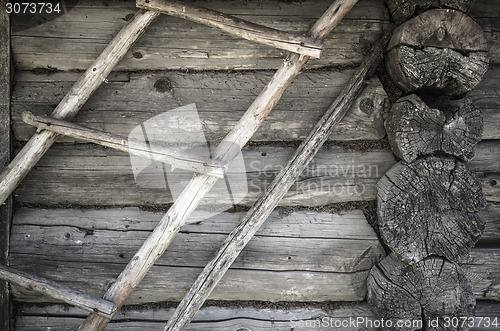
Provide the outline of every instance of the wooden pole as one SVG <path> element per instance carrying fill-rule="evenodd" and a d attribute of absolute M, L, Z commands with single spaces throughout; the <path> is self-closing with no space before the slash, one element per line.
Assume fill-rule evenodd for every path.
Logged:
<path fill-rule="evenodd" d="M 52 114 L 54 118 L 71 120 L 87 100 L 106 78 L 113 68 L 125 54 L 132 45 L 142 34 L 151 23 L 156 19 L 159 14 L 151 11 L 139 10 L 136 14 L 115 37 L 96 60 L 74 85 L 55 109 Z M 50 147 L 58 136 L 58 134 L 48 131 L 41 131 L 32 137 L 0 176 L 0 203 L 4 202 L 7 197 L 12 193 L 19 183 L 33 167 Z"/>
<path fill-rule="evenodd" d="M 213 10 L 200 7 L 184 2 L 161 0 L 137 0 L 136 5 L 140 8 L 157 11 L 169 15 L 178 17 L 217 28 L 223 31 L 252 41 L 308 56 L 315 58 L 320 58 L 322 50 L 323 44 L 320 40 L 310 37 L 282 31 L 249 22 L 230 15 L 224 14 Z"/>
<path fill-rule="evenodd" d="M 30 112 L 23 112 L 23 121 L 42 130 L 48 130 L 60 134 L 83 140 L 126 152 L 153 160 L 169 164 L 177 168 L 193 171 L 220 178 L 224 177 L 225 163 L 207 158 L 206 159 L 179 149 L 169 148 L 158 145 L 143 142 L 135 140 L 130 140 L 125 137 L 88 128 L 66 121 L 54 119 L 55 118 L 36 116 Z"/>
<path fill-rule="evenodd" d="M 133 290 L 140 282 L 149 270 L 170 244 L 187 219 L 204 197 L 216 183 L 217 178 L 204 175 L 200 175 L 192 179 L 160 222 L 104 296 L 105 299 L 116 303 L 118 307 L 122 305 Z M 243 116 L 218 146 L 215 152 L 216 159 L 226 162 L 231 161 L 252 136 L 278 101 L 285 90 L 302 67 L 307 62 L 308 57 L 293 53 L 287 58 L 268 84 L 255 100 Z M 319 19 L 310 31 L 311 36 L 322 39 L 334 28 L 358 0 L 336 0 Z M 103 330 L 110 321 L 95 314 L 91 314 L 78 330 L 94 331 Z"/>
<path fill-rule="evenodd" d="M 0 172 L 9 163 L 11 156 L 11 122 L 10 105 L 11 79 L 10 18 L 5 9 L 7 0 L 0 0 L 0 99 Z M 12 215 L 12 198 L 8 194 L 4 203 L 0 202 L 0 264 L 7 264 L 9 253 L 10 231 Z M 11 313 L 10 294 L 9 287 L 7 282 L 0 281 L 0 330 L 11 330 Z"/>
<path fill-rule="evenodd" d="M 168 322 L 165 331 L 182 330 L 186 327 L 240 253 L 265 221 L 331 134 L 336 126 L 346 113 L 365 85 L 365 80 L 370 76 L 381 61 L 390 34 L 386 34 L 382 42 L 377 43 L 372 51 L 365 59 L 357 71 L 307 137 L 301 144 L 286 165 L 277 175 L 263 195 L 247 213 L 245 217 L 241 222 L 230 234 L 214 257 L 206 266 L 177 308 L 173 316 Z"/>
<path fill-rule="evenodd" d="M 0 279 L 2 279 L 30 290 L 35 291 L 62 301 L 80 308 L 100 315 L 106 317 L 112 316 L 117 307 L 114 303 L 98 298 L 50 280 L 1 265 L 0 266 Z"/>

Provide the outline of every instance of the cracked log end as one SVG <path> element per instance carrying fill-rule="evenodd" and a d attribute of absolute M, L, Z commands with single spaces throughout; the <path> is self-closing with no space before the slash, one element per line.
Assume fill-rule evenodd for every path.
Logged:
<path fill-rule="evenodd" d="M 437 97 L 433 100 L 426 99 L 432 108 L 416 95 L 412 94 L 398 100 L 392 107 L 390 114 L 384 123 L 392 150 L 397 157 L 409 163 L 422 155 L 441 152 L 458 157 L 463 160 L 468 161 L 474 157 L 474 148 L 481 139 L 483 128 L 483 123 L 480 111 L 475 107 L 469 99 L 453 100 L 444 96 Z"/>
<path fill-rule="evenodd" d="M 475 299 L 470 282 L 460 267 L 440 257 L 430 257 L 418 263 L 410 265 L 397 259 L 395 255 L 391 254 L 371 269 L 367 282 L 368 288 L 368 301 L 374 311 L 386 320 L 392 320 L 395 327 L 398 320 L 411 321 L 422 321 L 421 327 L 417 324 L 409 326 L 386 328 L 390 330 L 456 330 L 458 328 L 445 328 L 445 317 L 474 317 Z M 467 324 L 457 330 L 461 330 L 468 330 Z"/>
<path fill-rule="evenodd" d="M 484 221 L 478 212 L 486 206 L 486 200 L 481 188 L 481 184 L 463 163 L 452 158 L 431 156 L 416 160 L 412 163 L 400 162 L 393 166 L 380 180 L 377 184 L 378 196 L 378 219 L 381 236 L 387 245 L 404 260 L 418 262 L 433 254 L 445 257 L 451 261 L 458 262 L 466 257 L 483 232 L 484 228 Z"/>
<path fill-rule="evenodd" d="M 389 74 L 397 86 L 407 93 L 428 89 L 437 90 L 449 95 L 459 95 L 470 91 L 479 83 L 486 72 L 489 64 L 488 45 L 487 40 L 481 27 L 467 15 L 454 10 L 434 9 L 425 12 L 399 26 L 395 31 L 389 44 L 386 56 L 386 66 Z"/>
<path fill-rule="evenodd" d="M 419 13 L 434 8 L 444 8 L 455 9 L 466 13 L 472 6 L 475 0 L 386 0 L 387 6 L 395 23 L 399 25 Z"/>

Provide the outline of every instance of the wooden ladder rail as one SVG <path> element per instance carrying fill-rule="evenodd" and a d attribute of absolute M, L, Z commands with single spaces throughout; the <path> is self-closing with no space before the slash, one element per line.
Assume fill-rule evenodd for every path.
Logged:
<path fill-rule="evenodd" d="M 175 168 L 183 169 L 221 178 L 223 179 L 227 163 L 203 157 L 190 153 L 178 148 L 170 148 L 150 143 L 129 139 L 125 137 L 84 127 L 70 122 L 49 117 L 36 116 L 30 112 L 25 111 L 22 115 L 23 121 L 28 124 L 36 127 L 40 130 L 46 130 L 97 144 L 153 160 L 172 165 Z"/>
<path fill-rule="evenodd" d="M 167 248 L 192 212 L 196 209 L 201 200 L 217 182 L 217 178 L 204 175 L 195 175 L 180 195 L 116 280 L 102 298 L 113 302 L 120 308 L 128 297 Z M 268 84 L 255 100 L 235 126 L 217 147 L 214 158 L 229 163 L 239 152 L 257 130 L 263 121 L 271 111 L 293 79 L 308 60 L 308 56 L 293 53 L 289 55 Z M 324 39 L 354 5 L 358 0 L 336 0 L 332 4 L 318 20 L 309 32 L 310 36 L 317 39 Z M 94 331 L 103 330 L 110 320 L 102 317 L 97 314 L 90 314 L 80 327 L 80 331 Z"/>
<path fill-rule="evenodd" d="M 104 81 L 114 67 L 139 37 L 143 34 L 146 29 L 159 15 L 159 13 L 140 9 L 135 15 L 120 31 L 64 97 L 52 113 L 52 116 L 59 119 L 72 119 L 88 99 Z M 4 202 L 10 195 L 21 181 L 48 150 L 59 135 L 45 130 L 38 133 L 35 133 L 4 171 L 0 175 L 0 204 Z"/>
<path fill-rule="evenodd" d="M 263 224 L 287 192 L 332 133 L 335 127 L 347 112 L 352 103 L 359 95 L 366 84 L 366 80 L 371 76 L 382 59 L 385 48 L 389 40 L 390 34 L 386 33 L 374 46 L 371 52 L 365 59 L 335 100 L 298 148 L 294 154 L 273 180 L 264 194 L 251 208 L 237 227 L 232 231 L 216 253 L 215 257 L 209 261 L 191 288 L 182 300 L 169 320 L 164 330 L 169 331 L 183 330 L 189 323 L 246 245 Z"/>
<path fill-rule="evenodd" d="M 163 0 L 136 0 L 136 6 L 144 9 L 158 11 L 164 14 L 178 17 L 217 28 L 221 30 L 239 37 L 256 42 L 314 58 L 320 58 L 323 46 L 323 42 L 316 38 L 278 30 L 257 24 L 229 15 L 213 10 L 200 7 L 183 2 Z"/>
<path fill-rule="evenodd" d="M 103 317 L 110 318 L 116 312 L 117 307 L 114 303 L 85 293 L 42 277 L 28 273 L 5 266 L 0 265 L 0 278 L 9 282 L 39 293 L 43 294 L 85 310 L 91 312 L 93 312 Z"/>

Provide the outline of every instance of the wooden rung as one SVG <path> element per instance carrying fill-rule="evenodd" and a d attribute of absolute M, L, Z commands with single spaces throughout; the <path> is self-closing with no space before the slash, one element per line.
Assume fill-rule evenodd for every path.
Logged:
<path fill-rule="evenodd" d="M 267 27 L 243 20 L 233 16 L 182 2 L 162 0 L 136 0 L 136 6 L 144 9 L 151 10 L 193 21 L 199 23 L 218 28 L 228 33 L 253 41 L 278 48 L 316 58 L 320 58 L 323 46 L 323 42 L 317 39 L 310 37 L 283 31 Z"/>
<path fill-rule="evenodd" d="M 153 160 L 169 164 L 176 168 L 193 171 L 220 178 L 224 177 L 225 166 L 227 163 L 220 161 L 207 158 L 203 158 L 179 149 L 169 148 L 126 138 L 122 136 L 84 127 L 70 122 L 49 117 L 39 117 L 25 110 L 22 115 L 23 121 L 42 130 L 48 130 L 57 133 L 108 147 Z"/>
<path fill-rule="evenodd" d="M 116 311 L 117 307 L 113 302 L 98 298 L 50 280 L 2 265 L 0 265 L 0 278 L 27 289 L 41 293 L 90 312 L 95 313 L 105 318 L 110 319 Z"/>

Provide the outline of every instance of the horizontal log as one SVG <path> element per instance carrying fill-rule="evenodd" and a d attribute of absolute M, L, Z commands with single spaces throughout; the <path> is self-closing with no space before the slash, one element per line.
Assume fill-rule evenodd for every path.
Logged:
<path fill-rule="evenodd" d="M 39 130 L 46 130 L 77 139 L 98 144 L 102 146 L 108 147 L 128 153 L 164 163 L 172 165 L 174 168 L 178 168 L 223 178 L 225 165 L 223 162 L 206 158 L 178 149 L 170 148 L 135 140 L 131 140 L 125 137 L 83 127 L 67 121 L 59 120 L 54 118 L 37 116 L 29 112 L 23 112 L 22 117 L 24 122 L 35 127 Z"/>
<path fill-rule="evenodd" d="M 103 3 L 87 0 L 81 1 L 73 8 L 56 19 L 40 24 L 35 20 L 26 20 L 17 15 L 12 18 L 13 31 L 12 40 L 13 59 L 19 69 L 52 68 L 62 70 L 85 69 L 119 30 L 124 20 L 136 11 L 134 2 L 110 2 Z M 223 34 L 214 29 L 208 29 L 203 25 L 172 17 L 161 17 L 148 31 L 117 66 L 116 70 L 126 70 L 193 69 L 197 70 L 238 69 L 276 69 L 281 63 L 287 52 Z M 390 18 L 383 1 L 375 0 L 361 0 L 325 42 L 322 58 L 308 63 L 309 68 L 360 63 L 363 57 L 362 52 L 371 43 L 380 38 L 384 26 L 390 24 Z M 295 33 L 302 33 L 308 30 L 316 18 L 332 3 L 328 0 L 250 2 L 242 0 L 233 1 L 229 7 L 225 0 L 197 2 L 198 5 L 239 17 L 255 23 Z M 495 3 L 487 0 L 477 0 L 469 14 L 475 19 L 487 33 L 491 45 L 491 64 L 500 64 L 500 23 L 498 19 L 500 10 Z M 38 16 L 42 22 L 43 16 Z"/>
<path fill-rule="evenodd" d="M 131 73 L 115 75 L 94 94 L 74 120 L 77 124 L 103 131 L 126 136 L 137 126 L 159 114 L 184 105 L 195 103 L 208 141 L 219 141 L 236 123 L 261 90 L 272 77 L 272 72 L 199 73 L 163 72 L 142 74 Z M 330 105 L 354 72 L 350 69 L 337 72 L 315 72 L 301 73 L 287 90 L 259 131 L 252 137 L 252 141 L 287 140 L 299 140 L 305 138 L 324 112 Z M 18 72 L 12 98 L 13 131 L 17 140 L 28 140 L 35 130 L 21 121 L 22 111 L 31 111 L 36 115 L 49 115 L 54 106 L 79 76 L 74 73 L 61 73 L 50 75 L 37 75 L 27 72 Z M 333 140 L 380 139 L 385 135 L 382 117 L 387 96 L 379 80 L 374 77 L 331 136 Z M 186 130 L 190 130 L 189 123 L 184 123 Z M 59 141 L 73 141 L 68 138 Z"/>
<path fill-rule="evenodd" d="M 321 52 L 323 45 L 321 41 L 305 36 L 286 32 L 270 28 L 240 19 L 236 17 L 201 7 L 177 1 L 151 0 L 136 0 L 136 6 L 143 9 L 157 11 L 163 14 L 174 16 L 217 28 L 223 31 L 239 37 L 292 52 L 298 53 L 315 58 L 320 58 Z"/>
<path fill-rule="evenodd" d="M 366 279 L 370 267 L 384 255 L 378 239 L 359 210 L 338 212 L 334 214 L 312 211 L 291 211 L 277 209 L 238 258 L 211 298 L 224 300 L 315 301 L 331 300 L 335 301 L 360 300 L 364 294 L 364 282 L 359 283 L 357 279 Z M 106 289 L 162 217 L 162 213 L 147 212 L 131 208 L 97 210 L 89 209 L 36 209 L 24 208 L 17 211 L 13 221 L 11 248 L 11 266 L 44 276 L 65 284 L 97 295 Z M 151 302 L 169 300 L 177 301 L 181 299 L 230 231 L 236 226 L 244 213 L 224 213 L 214 216 L 208 212 L 199 211 L 194 214 L 133 296 L 129 303 Z M 475 281 L 474 292 L 478 298 L 488 298 L 491 285 L 499 284 L 499 249 L 472 249 L 472 256 L 465 262 L 464 269 Z M 48 301 L 27 292 L 17 290 L 17 300 L 33 302 Z M 486 231 L 498 225 L 498 218 L 486 221 Z"/>
<path fill-rule="evenodd" d="M 288 52 L 270 46 L 257 44 L 181 18 L 162 16 L 148 31 L 140 42 L 125 57 L 115 70 L 168 70 L 175 69 L 216 70 L 239 69 L 276 69 Z M 18 69 L 53 68 L 64 70 L 84 69 L 118 31 L 130 14 L 136 11 L 134 2 L 97 3 L 90 0 L 81 1 L 65 14 L 51 21 L 43 21 L 43 15 L 36 15 L 40 22 L 20 17 L 13 17 L 13 31 L 12 40 L 15 64 Z M 361 52 L 382 35 L 383 27 L 390 24 L 389 16 L 381 0 L 366 0 L 360 2 L 325 42 L 322 58 L 311 63 L 310 67 L 319 67 L 360 63 L 363 56 Z M 315 21 L 332 3 L 328 0 L 310 0 L 299 2 L 268 1 L 263 3 L 240 0 L 232 2 L 230 7 L 226 1 L 200 1 L 196 5 L 228 14 L 261 25 L 295 34 L 302 34 L 308 31 Z"/>
<path fill-rule="evenodd" d="M 90 312 L 94 312 L 106 318 L 111 317 L 116 310 L 116 305 L 112 302 L 101 299 L 73 289 L 50 280 L 41 277 L 0 265 L 0 278 L 29 290 L 39 293 L 70 304 L 88 311 Z"/>
<path fill-rule="evenodd" d="M 332 307 L 318 307 L 313 304 L 299 307 L 285 303 L 276 307 L 266 307 L 264 303 L 259 303 L 255 306 L 239 303 L 235 306 L 214 306 L 202 308 L 187 329 L 191 331 L 248 330 L 264 330 L 287 331 L 291 330 L 302 331 L 314 329 L 320 329 L 322 321 L 324 327 L 331 326 L 330 330 L 340 329 L 336 323 L 349 323 L 349 320 L 361 318 L 360 323 L 348 329 L 354 331 L 366 330 L 368 325 L 365 321 L 374 323 L 377 318 L 366 303 L 350 304 L 344 304 Z M 64 331 L 76 329 L 86 315 L 79 309 L 58 305 L 50 305 L 42 307 L 30 305 L 19 305 L 19 314 L 16 318 L 16 326 L 15 331 L 34 331 L 49 329 L 55 331 Z M 119 312 L 106 330 L 117 331 L 125 330 L 129 331 L 156 330 L 162 330 L 165 322 L 173 314 L 174 308 L 136 308 Z M 485 328 L 480 318 L 488 317 L 492 319 L 500 314 L 500 303 L 477 302 L 475 325 L 480 327 L 471 328 L 472 331 L 486 331 L 492 328 Z"/>
<path fill-rule="evenodd" d="M 81 145 L 64 145 L 53 147 L 21 184 L 14 194 L 18 202 L 51 205 L 127 205 L 162 204 L 171 203 L 173 199 L 164 178 L 165 174 L 162 169 L 146 168 L 136 182 L 130 162 L 130 157 L 126 154 L 92 145 Z M 336 202 L 376 200 L 375 183 L 397 162 L 390 150 L 353 151 L 334 146 L 322 148 L 281 202 L 281 206 L 288 205 L 317 206 Z M 295 151 L 293 147 L 258 146 L 244 149 L 243 154 L 245 173 L 234 173 L 238 191 L 234 193 L 238 200 L 238 204 L 251 205 L 261 196 L 276 174 Z M 500 154 L 500 144 L 496 141 L 480 142 L 476 149 L 476 156 L 467 166 L 474 170 L 481 181 L 487 200 L 500 202 L 500 171 L 497 160 Z M 227 202 L 222 198 L 226 191 L 226 183 L 218 183 L 202 202 L 203 206 Z M 191 178 L 191 174 L 186 173 L 178 175 L 170 187 L 180 187 Z"/>
<path fill-rule="evenodd" d="M 212 299 L 227 300 L 299 301 L 361 301 L 365 295 L 364 281 L 372 265 L 381 259 L 385 253 L 375 233 L 359 209 L 334 214 L 309 211 L 276 211 L 241 254 L 213 293 Z M 47 277 L 93 294 L 103 293 L 156 225 L 162 214 L 145 212 L 135 208 L 125 209 L 89 210 L 59 209 L 53 210 L 21 209 L 15 215 L 11 247 L 11 266 Z M 216 215 L 202 211 L 196 212 L 130 298 L 128 304 L 136 303 L 180 300 L 230 231 L 237 225 L 243 213 L 224 213 Z M 18 288 L 15 292 L 17 300 L 35 302 L 48 301 Z"/>

